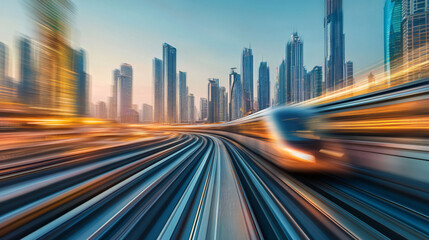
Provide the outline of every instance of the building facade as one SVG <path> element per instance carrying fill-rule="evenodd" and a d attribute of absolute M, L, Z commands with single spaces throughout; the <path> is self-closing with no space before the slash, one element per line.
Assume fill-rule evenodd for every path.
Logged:
<path fill-rule="evenodd" d="M 253 58 L 252 49 L 248 48 L 243 49 L 242 58 L 242 70 L 241 74 L 242 88 L 243 93 L 242 94 L 242 109 L 245 115 L 246 114 L 250 112 L 253 111 L 254 92 L 253 77 Z"/>
<path fill-rule="evenodd" d="M 141 119 L 143 123 L 152 123 L 153 121 L 153 107 L 151 105 L 147 104 L 143 104 L 142 107 L 142 117 Z"/>
<path fill-rule="evenodd" d="M 267 62 L 261 62 L 259 68 L 258 90 L 258 110 L 262 110 L 266 108 L 270 107 L 271 98 L 270 95 L 270 85 L 269 68 L 267 64 Z"/>
<path fill-rule="evenodd" d="M 208 99 L 204 98 L 200 98 L 200 112 L 201 120 L 203 121 L 207 120 L 208 116 Z"/>
<path fill-rule="evenodd" d="M 394 74 L 401 70 L 402 62 L 403 49 L 402 36 L 402 0 L 386 0 L 384 8 L 384 65 L 386 76 L 388 81 L 390 81 L 393 74 L 393 78 L 400 77 Z"/>
<path fill-rule="evenodd" d="M 243 97 L 242 96 L 242 87 L 240 74 L 234 71 L 236 69 L 232 67 L 231 72 L 229 75 L 229 91 L 230 95 L 229 110 L 229 120 L 231 121 L 236 119 L 241 118 L 242 114 L 241 110 Z"/>
<path fill-rule="evenodd" d="M 355 85 L 354 84 L 354 79 L 353 66 L 353 62 L 351 61 L 347 61 L 345 65 L 345 72 L 346 80 L 344 86 L 346 87 Z"/>
<path fill-rule="evenodd" d="M 219 108 L 220 104 L 219 97 L 219 79 L 212 78 L 214 79 L 209 79 L 208 88 L 208 117 L 207 119 L 208 123 L 214 123 L 219 122 Z"/>
<path fill-rule="evenodd" d="M 301 39 L 296 32 L 291 37 L 291 38 L 287 45 L 286 50 L 286 77 L 287 84 L 286 88 L 290 90 L 290 103 L 298 103 L 304 101 L 304 76 L 303 53 L 303 43 Z M 287 89 L 287 95 L 289 92 Z"/>
<path fill-rule="evenodd" d="M 228 120 L 228 96 L 225 87 L 220 87 L 219 90 L 219 121 L 224 122 Z"/>
<path fill-rule="evenodd" d="M 191 92 L 188 97 L 188 123 L 191 124 L 195 124 L 195 98 L 193 94 Z"/>
<path fill-rule="evenodd" d="M 134 112 L 132 108 L 132 103 L 133 81 L 133 70 L 132 66 L 126 63 L 123 63 L 120 68 L 120 86 L 119 95 L 120 116 L 121 122 L 129 122 L 130 118 L 130 114 L 134 115 Z"/>
<path fill-rule="evenodd" d="M 154 122 L 158 123 L 162 123 L 164 122 L 165 112 L 164 113 L 165 107 L 165 99 L 164 92 L 165 94 L 164 86 L 163 69 L 163 65 L 162 60 L 158 59 L 159 58 L 154 58 L 152 62 L 153 71 L 153 75 L 154 97 Z"/>
<path fill-rule="evenodd" d="M 166 103 L 165 110 L 166 108 L 165 115 L 165 122 L 171 124 L 177 122 L 177 93 L 176 60 L 177 53 L 176 52 L 176 48 L 164 42 L 163 47 L 163 72 L 164 82 L 166 86 L 165 90 L 166 100 L 165 105 Z"/>
<path fill-rule="evenodd" d="M 188 106 L 187 99 L 188 101 L 187 85 L 186 72 L 183 72 L 179 71 L 179 99 L 180 119 L 180 123 L 187 123 L 188 121 L 188 114 L 189 116 L 188 110 Z"/>
<path fill-rule="evenodd" d="M 76 49 L 74 52 L 74 71 L 76 75 L 77 80 L 76 85 L 76 114 L 79 116 L 85 116 L 89 113 L 87 108 L 89 99 L 88 92 L 88 88 L 86 68 L 86 57 L 85 51 L 82 49 L 78 51 Z"/>

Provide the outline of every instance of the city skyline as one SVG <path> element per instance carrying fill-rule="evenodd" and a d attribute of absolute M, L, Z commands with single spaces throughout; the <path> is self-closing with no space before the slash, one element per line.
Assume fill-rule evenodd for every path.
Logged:
<path fill-rule="evenodd" d="M 228 68 L 241 66 L 239 53 L 250 44 L 253 51 L 255 62 L 267 61 L 269 66 L 276 66 L 281 61 L 287 39 L 296 28 L 302 36 L 306 46 L 304 52 L 305 66 L 310 69 L 316 65 L 323 65 L 323 1 L 314 1 L 309 4 L 299 4 L 291 2 L 275 2 L 279 9 L 290 12 L 290 8 L 300 11 L 307 10 L 301 20 L 293 19 L 294 13 L 285 19 L 277 10 L 273 13 L 280 23 L 271 23 L 266 31 L 258 30 L 266 25 L 253 22 L 249 29 L 243 28 L 242 21 L 235 19 L 222 20 L 218 25 L 210 21 L 209 28 L 214 31 L 211 35 L 218 33 L 217 41 L 221 35 L 219 28 L 226 26 L 226 21 L 230 21 L 234 29 L 241 29 L 236 33 L 219 42 L 209 39 L 203 47 L 199 44 L 195 45 L 195 50 L 189 47 L 201 38 L 193 35 L 181 35 L 177 37 L 177 31 L 171 31 L 168 35 L 165 30 L 155 29 L 154 34 L 159 41 L 152 36 L 143 37 L 144 30 L 147 26 L 136 27 L 134 23 L 130 25 L 136 28 L 129 33 L 135 41 L 136 36 L 142 36 L 140 43 L 133 45 L 120 44 L 125 40 L 115 37 L 108 39 L 104 31 L 95 28 L 90 22 L 83 26 L 82 22 L 88 21 L 90 10 L 99 7 L 94 14 L 99 17 L 106 24 L 112 24 L 113 32 L 117 31 L 114 20 L 121 24 L 126 20 L 116 17 L 111 20 L 105 19 L 113 6 L 100 6 L 91 1 L 73 1 L 76 9 L 72 21 L 72 42 L 85 50 L 87 54 L 87 72 L 91 75 L 92 95 L 91 102 L 95 103 L 101 100 L 107 102 L 111 91 L 111 70 L 100 70 L 102 66 L 106 68 L 115 62 L 109 69 L 113 69 L 118 65 L 124 62 L 130 63 L 134 69 L 134 86 L 133 103 L 140 104 L 145 103 L 153 105 L 152 82 L 152 66 L 151 62 L 154 56 L 160 58 L 162 54 L 157 46 L 165 42 L 169 43 L 178 48 L 181 53 L 177 60 L 177 69 L 188 73 L 189 92 L 193 92 L 196 99 L 205 97 L 206 79 L 210 77 L 219 78 L 220 85 L 228 86 Z M 344 30 L 346 37 L 346 51 L 347 59 L 353 60 L 356 72 L 364 68 L 369 64 L 374 65 L 383 61 L 383 12 L 384 0 L 377 3 L 370 1 L 359 1 L 360 3 L 344 2 Z M 28 18 L 24 17 L 16 23 L 17 28 L 0 30 L 0 40 L 10 47 L 9 60 L 14 67 L 9 70 L 16 79 L 17 61 L 15 45 L 15 39 L 22 34 L 32 36 L 32 32 L 27 30 L 31 24 Z M 361 25 L 354 28 L 350 27 L 355 22 L 356 14 L 350 9 L 366 7 L 372 5 L 367 16 L 360 21 L 368 22 L 377 22 L 366 31 Z M 248 10 L 247 14 L 269 11 L 275 3 L 267 3 L 263 9 L 256 10 L 261 4 L 251 2 L 246 5 L 240 0 L 232 4 L 233 9 L 243 5 L 244 9 Z M 141 3 L 130 1 L 132 5 L 139 9 L 145 7 L 142 13 L 150 9 L 156 12 L 160 11 L 164 5 L 156 3 L 145 2 Z M 360 56 L 360 52 L 355 49 L 360 45 L 373 45 L 376 39 L 378 49 L 373 47 L 374 51 L 368 51 L 374 54 L 378 52 L 377 57 L 365 56 Z M 357 43 L 357 30 L 373 33 L 374 38 L 362 43 Z M 26 11 L 23 1 L 5 1 L 5 5 L 16 6 L 20 9 L 16 14 L 22 14 Z M 88 38 L 94 36 L 90 29 L 95 30 L 103 40 L 97 47 Z M 267 44 L 263 36 L 252 35 L 250 31 L 257 31 L 266 37 L 267 33 L 275 37 Z M 111 55 L 103 57 L 98 53 L 107 46 L 111 48 Z M 212 57 L 202 61 L 190 60 L 207 53 L 211 53 Z M 167 21 L 155 25 L 165 25 L 167 30 L 175 26 L 174 21 Z M 207 11 L 210 4 L 194 4 L 196 9 Z M 127 12 L 129 8 L 113 4 L 119 12 Z M 211 3 L 215 9 L 220 9 L 220 3 Z M 219 52 L 213 54 L 217 46 L 223 46 Z M 271 71 L 270 78 L 275 80 L 275 71 Z M 257 77 L 257 67 L 254 66 L 253 75 Z M 145 17 L 130 15 L 130 19 Z M 283 26 L 281 31 L 276 29 L 275 25 Z M 179 17 L 178 21 L 191 21 Z M 182 8 L 191 4 L 185 1 Z M 135 47 L 142 48 L 141 51 L 135 51 Z M 169 20 L 179 16 L 169 16 Z M 116 40 L 117 44 L 112 45 L 112 41 Z M 6 11 L 3 18 L 9 15 Z M 257 83 L 254 79 L 254 90 Z M 222 15 L 232 10 L 226 10 Z M 190 28 L 187 33 L 194 31 Z M 11 30 L 14 34 L 7 34 Z M 316 57 L 307 57 L 311 54 Z M 274 89 L 272 80 L 271 89 Z M 119 53 L 118 48 L 123 48 Z M 189 43 L 183 42 L 189 39 Z"/>

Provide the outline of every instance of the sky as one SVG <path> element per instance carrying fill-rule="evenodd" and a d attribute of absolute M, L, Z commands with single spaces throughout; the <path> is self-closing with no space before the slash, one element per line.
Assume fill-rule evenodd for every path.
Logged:
<path fill-rule="evenodd" d="M 208 78 L 220 78 L 220 86 L 228 87 L 228 76 L 231 67 L 237 67 L 239 73 L 242 50 L 246 47 L 251 47 L 254 55 L 254 82 L 256 87 L 259 65 L 262 60 L 267 61 L 270 68 L 270 80 L 274 84 L 276 68 L 285 56 L 285 47 L 293 32 L 298 32 L 304 43 L 304 65 L 309 71 L 316 65 L 324 66 L 324 0 L 179 0 L 72 0 L 74 7 L 71 25 L 72 29 L 70 38 L 73 47 L 86 49 L 87 57 L 87 71 L 91 77 L 91 102 L 106 101 L 110 95 L 112 82 L 112 71 L 123 63 L 130 63 L 134 69 L 133 103 L 138 104 L 140 109 L 143 103 L 153 104 L 152 61 L 153 57 L 162 58 L 162 44 L 166 42 L 177 48 L 177 71 L 187 72 L 189 92 L 195 94 L 197 107 L 200 97 L 207 97 Z M 383 60 L 383 12 L 384 0 L 344 0 L 344 26 L 346 50 L 346 59 L 354 62 L 355 73 L 380 65 Z M 35 37 L 35 29 L 26 4 L 29 0 L 1 0 L 0 15 L 0 41 L 9 46 L 11 64 L 10 75 L 17 76 L 17 37 L 23 34 L 31 37 Z"/>

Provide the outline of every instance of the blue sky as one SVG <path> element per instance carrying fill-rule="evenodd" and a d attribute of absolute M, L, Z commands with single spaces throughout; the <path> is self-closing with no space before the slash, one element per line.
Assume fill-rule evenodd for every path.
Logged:
<path fill-rule="evenodd" d="M 261 60 L 267 61 L 270 68 L 270 80 L 275 81 L 275 70 L 285 56 L 285 45 L 293 32 L 297 31 L 304 41 L 304 63 L 308 70 L 317 65 L 323 65 L 324 33 L 323 26 L 324 0 L 235 0 L 202 0 L 198 1 L 186 0 L 74 0 L 75 9 L 72 24 L 73 28 L 71 36 L 74 47 L 85 48 L 88 56 L 88 71 L 91 77 L 93 91 L 92 98 L 94 102 L 100 100 L 106 101 L 110 93 L 110 87 L 112 80 L 112 70 L 124 62 L 132 64 L 134 68 L 134 103 L 152 103 L 152 58 L 162 58 L 162 43 L 167 42 L 177 48 L 177 62 L 178 70 L 187 72 L 189 91 L 195 94 L 199 103 L 199 97 L 207 97 L 207 78 L 219 78 L 221 85 L 226 86 L 230 67 L 240 67 L 240 56 L 244 47 L 252 46 L 254 56 L 254 80 L 256 85 L 258 68 Z M 344 0 L 344 21 L 346 41 L 346 59 L 354 62 L 355 72 L 380 64 L 383 60 L 383 0 Z M 34 36 L 34 27 L 24 3 L 29 0 L 1 0 L 0 17 L 0 40 L 8 45 L 11 51 L 12 65 L 16 65 L 16 37 L 20 34 Z M 16 69 L 12 66 L 12 75 L 16 75 Z"/>

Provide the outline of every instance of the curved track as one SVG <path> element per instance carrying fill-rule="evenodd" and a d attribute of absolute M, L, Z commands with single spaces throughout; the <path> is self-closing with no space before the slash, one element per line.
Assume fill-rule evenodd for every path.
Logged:
<path fill-rule="evenodd" d="M 381 177 L 360 172 L 346 175 L 301 174 L 288 173 L 267 161 L 251 150 L 238 143 L 219 136 L 195 133 L 165 135 L 103 149 L 59 156 L 42 155 L 38 157 L 10 159 L 0 163 L 0 239 L 123 239 L 179 239 L 360 239 L 424 239 L 429 237 L 429 212 L 426 205 L 429 200 L 427 188 L 410 188 L 387 180 Z"/>

